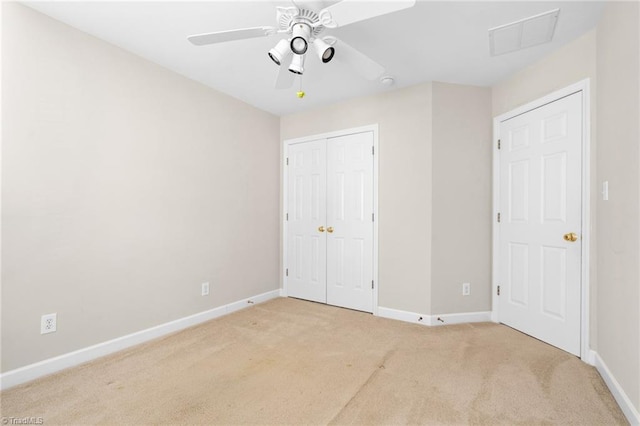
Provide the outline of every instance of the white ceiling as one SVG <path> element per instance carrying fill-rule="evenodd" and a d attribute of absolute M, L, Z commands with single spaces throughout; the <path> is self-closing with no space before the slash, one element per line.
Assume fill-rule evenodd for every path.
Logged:
<path fill-rule="evenodd" d="M 61 2 L 27 2 L 30 7 L 172 70 L 262 109 L 278 115 L 288 114 L 350 98 L 378 93 L 427 81 L 436 81 L 483 86 L 491 86 L 593 28 L 599 19 L 605 3 L 590 1 L 508 1 L 490 2 L 418 1 L 415 7 L 333 30 L 325 29 L 322 34 L 336 36 L 385 66 L 387 74 L 395 76 L 396 84 L 390 88 L 379 83 L 367 81 L 338 61 L 322 64 L 314 57 L 308 58 L 303 79 L 304 99 L 297 99 L 298 82 L 289 90 L 275 90 L 274 84 L 278 69 L 268 57 L 267 52 L 282 36 L 275 36 L 197 47 L 187 41 L 187 35 L 258 26 L 275 26 L 275 5 L 291 5 L 285 1 L 235 1 L 204 2 Z M 489 55 L 488 29 L 554 9 L 561 9 L 554 38 L 550 43 L 495 57 Z M 362 7 L 367 8 L 367 1 L 362 1 Z"/>

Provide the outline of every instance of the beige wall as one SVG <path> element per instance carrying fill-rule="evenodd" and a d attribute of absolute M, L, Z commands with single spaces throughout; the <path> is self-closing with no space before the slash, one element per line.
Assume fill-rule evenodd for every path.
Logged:
<path fill-rule="evenodd" d="M 431 314 L 439 314 L 486 311 L 491 311 L 491 235 L 492 225 L 491 181 L 492 142 L 491 90 L 487 88 L 433 82 L 432 178 L 433 184 L 432 211 L 432 243 Z M 462 297 L 462 282 L 471 283 L 471 295 Z"/>
<path fill-rule="evenodd" d="M 492 92 L 493 116 L 497 116 L 555 91 L 587 78 L 595 79 L 596 73 L 596 32 L 593 30 L 565 45 L 540 61 L 520 71 L 508 79 L 493 86 Z M 596 83 L 592 80 L 592 88 Z"/>
<path fill-rule="evenodd" d="M 278 288 L 278 173 L 279 119 L 169 71 L 22 6 L 3 2 L 2 21 L 2 174 L 2 371 L 8 370 Z M 40 315 L 53 312 L 58 313 L 58 332 L 40 336 Z M 200 297 L 201 282 L 211 282 L 211 296 Z"/>
<path fill-rule="evenodd" d="M 378 123 L 379 129 L 379 306 L 421 313 L 429 313 L 430 302 L 431 214 L 431 84 L 427 83 L 412 87 L 388 92 L 384 94 L 343 102 L 327 107 L 288 116 L 281 117 L 281 136 L 283 140 Z"/>
<path fill-rule="evenodd" d="M 609 201 L 598 201 L 598 291 L 597 295 L 598 315 L 598 352 L 637 409 L 640 410 L 640 297 L 640 160 L 640 34 L 639 30 L 640 8 L 638 3 L 613 2 L 607 5 L 604 15 L 597 28 L 598 124 L 597 174 L 599 184 L 603 181 L 609 181 Z"/>

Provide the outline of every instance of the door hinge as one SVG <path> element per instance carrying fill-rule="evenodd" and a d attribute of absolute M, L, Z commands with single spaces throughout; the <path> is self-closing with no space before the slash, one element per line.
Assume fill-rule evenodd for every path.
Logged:
<path fill-rule="evenodd" d="M 498 150 L 502 149 L 501 148 L 501 141 L 499 138 L 497 146 Z"/>
<path fill-rule="evenodd" d="M 371 288 L 374 289 L 374 282 L 372 279 L 372 284 Z"/>
<path fill-rule="evenodd" d="M 501 213 L 497 213 L 497 222 L 500 223 L 501 221 Z"/>
<path fill-rule="evenodd" d="M 372 155 L 375 155 L 375 148 L 376 147 L 372 146 Z"/>
<path fill-rule="evenodd" d="M 286 164 L 288 167 L 289 163 L 289 159 L 287 156 L 286 160 Z"/>
<path fill-rule="evenodd" d="M 288 267 L 286 270 L 286 275 L 288 278 L 289 273 L 288 272 Z"/>
<path fill-rule="evenodd" d="M 289 216 L 287 212 L 286 214 L 286 221 L 290 220 L 289 219 Z"/>
<path fill-rule="evenodd" d="M 500 296 L 500 285 L 498 285 L 497 288 L 497 295 Z"/>
<path fill-rule="evenodd" d="M 375 220 L 374 213 L 372 213 L 372 222 L 376 221 Z"/>

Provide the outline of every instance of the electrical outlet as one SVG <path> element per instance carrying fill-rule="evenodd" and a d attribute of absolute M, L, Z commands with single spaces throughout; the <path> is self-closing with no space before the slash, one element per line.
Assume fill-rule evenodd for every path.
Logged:
<path fill-rule="evenodd" d="M 470 283 L 463 283 L 462 286 L 462 294 L 463 296 L 467 296 L 470 295 Z"/>
<path fill-rule="evenodd" d="M 41 334 L 46 334 L 56 332 L 57 328 L 57 313 L 48 314 L 42 315 L 41 320 Z"/>
<path fill-rule="evenodd" d="M 201 295 L 204 296 L 210 295 L 209 294 L 209 284 L 208 282 L 201 284 Z"/>

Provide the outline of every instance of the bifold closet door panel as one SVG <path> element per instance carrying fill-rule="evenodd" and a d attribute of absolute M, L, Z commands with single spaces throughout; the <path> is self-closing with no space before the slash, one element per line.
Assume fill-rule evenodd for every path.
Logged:
<path fill-rule="evenodd" d="M 333 305 L 369 312 L 373 311 L 373 214 L 374 210 L 373 199 L 373 132 L 366 132 L 331 138 L 327 140 L 327 285 L 327 303 Z"/>
<path fill-rule="evenodd" d="M 288 282 L 288 296 L 326 303 L 326 258 L 327 252 L 326 241 L 326 175 L 327 169 L 326 158 L 326 139 L 291 145 L 289 149 L 288 206 Z"/>

